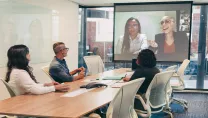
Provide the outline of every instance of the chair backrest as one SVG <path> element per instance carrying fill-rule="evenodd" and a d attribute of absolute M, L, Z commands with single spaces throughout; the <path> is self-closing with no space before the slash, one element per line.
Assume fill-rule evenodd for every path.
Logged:
<path fill-rule="evenodd" d="M 9 84 L 5 84 L 5 81 L 1 79 L 0 80 L 0 92 L 1 96 L 0 94 L 0 100 L 2 100 L 13 97 L 14 96 L 15 96 L 14 92 L 13 91 L 9 86 L 9 89 L 7 85 Z M 11 90 L 10 91 L 10 89 L 11 89 Z M 13 93 L 12 94 L 12 92 L 13 92 Z"/>
<path fill-rule="evenodd" d="M 104 65 L 102 60 L 100 56 L 96 55 L 91 55 L 93 56 L 84 56 L 84 60 L 87 66 L 88 72 L 88 73 L 92 74 L 96 74 L 99 73 L 104 72 Z"/>
<path fill-rule="evenodd" d="M 177 65 L 172 65 L 174 66 L 170 66 L 165 69 L 165 71 L 169 71 L 173 70 L 176 71 L 177 67 Z"/>
<path fill-rule="evenodd" d="M 99 48 L 98 47 L 94 47 L 93 52 L 94 55 L 99 55 Z"/>
<path fill-rule="evenodd" d="M 136 112 L 134 110 L 134 102 L 135 96 L 138 90 L 142 84 L 144 80 L 144 78 L 138 78 L 140 79 L 133 80 L 122 86 L 119 91 L 114 98 L 110 104 L 110 105 L 107 112 L 107 118 L 137 118 Z"/>
<path fill-rule="evenodd" d="M 146 92 L 145 96 L 147 100 L 147 105 L 148 103 L 151 107 L 152 108 L 159 108 L 165 105 L 166 105 L 167 100 L 166 95 L 167 97 L 167 90 L 169 86 L 170 79 L 172 76 L 174 72 L 175 71 L 164 71 L 166 72 L 161 72 L 155 75 L 148 88 Z"/>
<path fill-rule="evenodd" d="M 186 59 L 185 59 L 178 69 L 177 73 L 179 76 L 183 76 L 184 74 L 185 70 L 189 64 L 190 62 L 190 60 Z"/>
<path fill-rule="evenodd" d="M 55 80 L 50 76 L 49 71 L 49 66 L 45 66 L 41 68 L 46 75 L 53 81 Z"/>

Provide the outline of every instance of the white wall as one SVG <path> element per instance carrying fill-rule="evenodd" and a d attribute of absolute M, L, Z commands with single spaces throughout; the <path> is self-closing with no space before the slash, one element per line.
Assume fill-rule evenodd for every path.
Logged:
<path fill-rule="evenodd" d="M 78 11 L 79 7 L 77 3 L 71 2 L 67 0 L 15 0 L 21 3 L 38 6 L 44 8 L 51 10 L 55 10 L 57 13 L 57 15 L 59 18 L 58 32 L 59 36 L 56 40 L 61 41 L 65 43 L 67 47 L 69 47 L 68 55 L 66 58 L 66 60 L 70 70 L 76 69 L 78 65 L 78 37 L 79 39 L 78 30 Z M 32 64 L 30 65 L 34 68 L 33 72 L 39 82 L 45 82 L 49 80 L 49 78 L 42 72 L 41 67 L 49 64 L 51 62 L 49 61 L 48 61 L 45 63 Z M 0 67 L 0 77 L 5 77 L 6 67 L 2 67 L 1 69 Z M 43 55 L 46 56 L 50 56 L 48 57 L 51 58 L 52 61 L 53 56 L 47 53 Z M 50 39 L 53 41 L 51 45 L 51 51 L 52 49 L 52 44 L 55 42 L 54 39 Z M 7 52 L 2 52 L 5 53 Z"/>

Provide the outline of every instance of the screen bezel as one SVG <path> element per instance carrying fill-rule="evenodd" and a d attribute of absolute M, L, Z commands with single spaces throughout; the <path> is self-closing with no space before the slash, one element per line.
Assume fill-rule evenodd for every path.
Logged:
<path fill-rule="evenodd" d="M 189 39 L 188 44 L 189 42 L 188 49 L 188 56 L 187 56 L 190 61 L 190 53 L 191 43 L 191 39 L 192 23 L 192 15 L 193 1 L 181 1 L 177 2 L 173 1 L 174 2 L 149 2 L 137 3 L 139 2 L 133 3 L 114 3 L 114 14 L 113 29 L 114 33 L 113 34 L 113 50 L 112 48 L 113 56 L 113 60 L 111 61 L 116 62 L 130 62 L 133 60 L 115 60 L 114 48 L 115 46 L 115 20 L 116 6 L 120 6 L 133 5 L 148 5 L 159 4 L 157 5 L 162 4 L 191 4 L 190 13 L 190 24 L 189 37 L 188 37 Z M 181 61 L 156 61 L 159 62 L 164 63 L 168 62 L 175 63 L 179 63 L 183 62 L 183 60 Z M 176 22 L 178 22 L 178 18 L 177 17 Z"/>

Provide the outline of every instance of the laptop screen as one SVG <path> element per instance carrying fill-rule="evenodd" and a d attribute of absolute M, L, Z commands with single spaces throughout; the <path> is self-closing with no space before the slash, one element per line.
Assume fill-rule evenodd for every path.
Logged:
<path fill-rule="evenodd" d="M 136 62 L 138 60 L 136 59 L 132 59 L 132 70 L 136 70 L 137 66 L 138 66 Z"/>

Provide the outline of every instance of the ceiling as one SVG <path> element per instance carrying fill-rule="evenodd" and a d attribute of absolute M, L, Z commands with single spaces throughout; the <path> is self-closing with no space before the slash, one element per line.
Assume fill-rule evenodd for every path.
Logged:
<path fill-rule="evenodd" d="M 165 2 L 178 1 L 182 1 L 180 0 L 70 0 L 68 1 L 72 1 L 81 5 L 86 6 L 113 6 L 114 3 L 123 3 L 138 2 Z M 193 0 L 195 4 L 196 3 L 208 3 L 208 0 Z M 190 0 L 182 0 L 185 1 L 192 1 Z"/>

